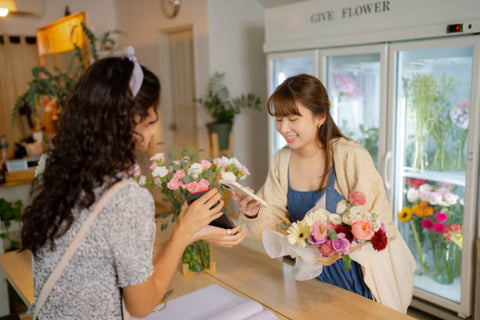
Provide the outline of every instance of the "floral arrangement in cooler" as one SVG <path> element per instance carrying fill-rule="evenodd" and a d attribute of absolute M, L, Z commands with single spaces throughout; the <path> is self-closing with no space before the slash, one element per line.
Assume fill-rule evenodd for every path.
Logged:
<path fill-rule="evenodd" d="M 311 211 L 300 221 L 292 223 L 287 230 L 288 235 L 287 238 L 290 244 L 300 247 L 311 247 L 319 250 L 322 256 L 330 256 L 337 253 L 341 254 L 344 262 L 346 271 L 350 269 L 351 265 L 351 260 L 349 254 L 355 247 L 367 242 L 371 242 L 373 249 L 380 251 L 386 248 L 387 244 L 386 228 L 384 224 L 377 214 L 366 211 L 364 207 L 366 201 L 365 196 L 361 191 L 356 191 L 349 194 L 348 200 L 343 200 L 337 204 L 337 213 L 332 213 L 324 209 L 318 209 Z"/>
<path fill-rule="evenodd" d="M 436 281 L 443 283 L 452 283 L 454 276 L 459 275 L 460 259 L 463 237 L 462 213 L 463 199 L 453 192 L 454 185 L 443 183 L 429 184 L 426 180 L 408 178 L 407 182 L 408 188 L 406 195 L 407 204 L 398 215 L 399 221 L 408 223 L 412 232 L 415 248 L 424 274 L 431 274 Z"/>
<path fill-rule="evenodd" d="M 453 124 L 451 131 L 452 140 L 454 144 L 455 148 L 455 153 L 454 158 L 453 169 L 463 169 L 465 166 L 465 145 L 467 140 L 468 132 L 469 121 L 468 102 L 462 101 L 457 105 L 453 107 L 450 111 L 450 118 Z"/>
<path fill-rule="evenodd" d="M 351 76 L 343 74 L 332 74 L 332 78 L 334 86 L 334 90 L 333 94 L 338 96 L 339 98 L 346 97 L 350 99 L 355 99 L 361 97 L 361 91 L 355 79 Z"/>
<path fill-rule="evenodd" d="M 160 189 L 161 193 L 165 196 L 163 200 L 171 205 L 171 214 L 164 212 L 160 213 L 160 218 L 167 218 L 171 215 L 171 222 L 175 222 L 181 209 L 183 204 L 187 199 L 190 194 L 205 191 L 215 186 L 219 178 L 230 180 L 238 180 L 244 178 L 250 174 L 248 170 L 239 160 L 234 157 L 230 158 L 223 156 L 221 158 L 209 159 L 199 159 L 197 151 L 192 148 L 186 148 L 177 156 L 171 152 L 167 154 L 163 153 L 158 153 L 150 158 L 151 164 L 150 169 L 153 180 L 149 179 L 140 171 L 140 167 L 136 164 L 131 168 L 130 173 L 140 185 L 145 185 Z M 201 240 L 188 246 L 184 253 L 182 260 L 189 265 L 189 271 L 199 271 L 209 268 L 209 245 Z M 168 225 L 165 221 L 161 226 L 161 230 L 165 230 Z"/>

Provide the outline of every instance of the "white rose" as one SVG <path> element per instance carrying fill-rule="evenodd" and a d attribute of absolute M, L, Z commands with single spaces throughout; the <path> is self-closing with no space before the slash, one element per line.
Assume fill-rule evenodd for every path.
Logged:
<path fill-rule="evenodd" d="M 223 172 L 222 174 L 221 172 L 221 177 L 223 180 L 236 181 L 236 176 L 231 172 Z"/>
<path fill-rule="evenodd" d="M 141 175 L 138 181 L 139 185 L 145 185 L 146 181 L 146 177 L 143 175 Z"/>
<path fill-rule="evenodd" d="M 347 205 L 346 200 L 341 200 L 337 205 L 336 211 L 338 211 L 336 212 L 340 214 L 342 213 L 347 209 Z"/>
<path fill-rule="evenodd" d="M 431 194 L 431 192 L 420 192 L 419 197 L 422 202 L 430 202 Z"/>
<path fill-rule="evenodd" d="M 194 178 L 194 179 L 198 179 L 198 176 L 202 173 L 203 169 L 202 165 L 199 163 L 193 163 L 188 170 L 188 174 Z"/>
<path fill-rule="evenodd" d="M 435 205 L 443 203 L 442 202 L 442 197 L 440 193 L 436 192 L 432 192 L 431 194 L 430 192 L 430 197 L 429 201 L 431 205 Z"/>
<path fill-rule="evenodd" d="M 168 173 L 168 169 L 166 167 L 162 166 L 160 167 L 158 167 L 153 170 L 152 175 L 154 177 L 162 178 L 166 176 Z"/>

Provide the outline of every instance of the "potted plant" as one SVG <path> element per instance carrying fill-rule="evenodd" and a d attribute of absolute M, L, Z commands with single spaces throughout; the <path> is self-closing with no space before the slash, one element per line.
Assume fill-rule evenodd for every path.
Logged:
<path fill-rule="evenodd" d="M 19 243 L 11 238 L 9 233 L 9 229 L 14 221 L 21 221 L 22 206 L 23 204 L 21 200 L 18 200 L 12 203 L 0 197 L 0 216 L 1 226 L 6 232 L 0 232 L 0 239 L 6 239 L 8 242 L 8 246 L 5 251 L 10 251 L 14 250 L 19 249 Z"/>
<path fill-rule="evenodd" d="M 224 73 L 215 72 L 209 81 L 208 95 L 203 99 L 195 99 L 196 102 L 205 107 L 207 111 L 213 119 L 213 121 L 207 125 L 210 134 L 214 132 L 218 134 L 219 140 L 219 148 L 222 150 L 228 149 L 229 137 L 235 116 L 240 113 L 243 108 L 260 109 L 261 100 L 258 96 L 252 93 L 243 94 L 231 99 L 229 91 L 224 82 Z"/>

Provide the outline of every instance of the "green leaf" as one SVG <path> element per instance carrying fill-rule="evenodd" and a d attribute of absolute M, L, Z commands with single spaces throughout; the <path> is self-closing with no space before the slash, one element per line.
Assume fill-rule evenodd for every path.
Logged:
<path fill-rule="evenodd" d="M 333 228 L 328 228 L 327 231 L 327 235 L 330 240 L 333 240 L 338 238 L 337 234 Z"/>
<path fill-rule="evenodd" d="M 165 212 L 161 212 L 159 216 L 162 218 L 166 218 L 170 215 L 169 214 Z"/>
<path fill-rule="evenodd" d="M 351 269 L 351 259 L 349 255 L 347 254 L 348 255 L 343 255 L 343 261 L 345 265 L 345 269 L 343 270 L 348 271 Z"/>

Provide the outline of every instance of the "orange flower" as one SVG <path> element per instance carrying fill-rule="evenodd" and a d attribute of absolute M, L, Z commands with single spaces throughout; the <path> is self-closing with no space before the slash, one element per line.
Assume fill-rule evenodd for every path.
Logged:
<path fill-rule="evenodd" d="M 422 217 L 424 215 L 423 210 L 423 208 L 419 205 L 414 205 L 412 208 L 413 214 L 414 212 L 417 216 Z"/>
<path fill-rule="evenodd" d="M 431 207 L 427 207 L 423 210 L 424 216 L 428 216 L 433 215 L 434 211 L 435 210 Z"/>
<path fill-rule="evenodd" d="M 421 206 L 419 207 L 425 208 L 429 203 L 425 201 L 422 201 L 419 205 Z"/>

